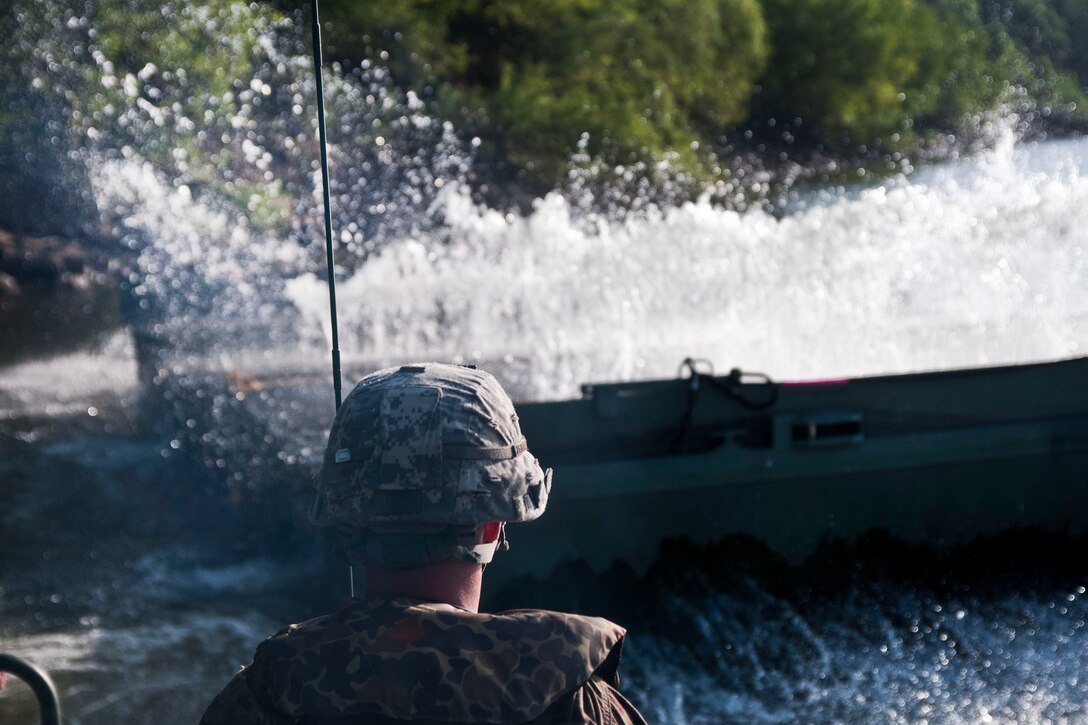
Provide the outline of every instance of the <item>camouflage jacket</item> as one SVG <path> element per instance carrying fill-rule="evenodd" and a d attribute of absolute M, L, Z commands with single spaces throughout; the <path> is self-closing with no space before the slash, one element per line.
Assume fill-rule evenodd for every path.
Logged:
<path fill-rule="evenodd" d="M 239 672 L 208 706 L 201 725 L 254 725 L 358 723 L 606 723 L 644 725 L 644 719 L 619 692 L 618 666 L 625 630 L 604 619 L 536 610 L 514 610 L 498 614 L 477 614 L 446 605 L 404 598 L 389 599 L 374 598 L 349 603 L 338 612 L 287 627 L 258 646 L 253 663 Z"/>

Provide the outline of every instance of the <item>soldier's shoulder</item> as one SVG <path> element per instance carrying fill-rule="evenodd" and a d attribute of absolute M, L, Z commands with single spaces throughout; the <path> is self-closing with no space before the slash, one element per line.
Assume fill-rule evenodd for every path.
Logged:
<path fill-rule="evenodd" d="M 274 713 L 267 712 L 255 696 L 247 680 L 247 672 L 243 669 L 234 676 L 229 682 L 215 697 L 205 710 L 200 721 L 200 725 L 278 725 L 279 721 Z"/>
<path fill-rule="evenodd" d="M 576 679 L 583 683 L 603 666 L 610 657 L 617 658 L 626 633 L 624 628 L 604 618 L 536 609 L 514 609 L 491 615 L 481 615 L 477 625 L 472 619 L 467 622 L 468 626 L 478 626 L 501 640 L 518 641 L 518 647 L 524 650 L 532 648 L 540 660 L 563 659 L 577 674 Z"/>
<path fill-rule="evenodd" d="M 613 671 L 625 633 L 623 628 L 605 619 L 541 610 L 521 609 L 492 614 L 470 612 L 445 605 L 399 599 L 357 601 L 336 613 L 285 628 L 259 646 L 248 680 L 257 698 L 294 717 L 309 715 L 334 716 L 376 714 L 402 719 L 477 722 L 526 722 L 535 718 L 555 702 L 586 684 L 595 673 Z"/>

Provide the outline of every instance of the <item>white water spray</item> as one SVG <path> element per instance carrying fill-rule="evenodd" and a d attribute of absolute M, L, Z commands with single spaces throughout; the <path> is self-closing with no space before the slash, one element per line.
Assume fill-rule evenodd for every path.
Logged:
<path fill-rule="evenodd" d="M 734 366 L 765 371 L 777 378 L 809 378 L 1022 362 L 1084 354 L 1088 340 L 1088 142 L 1061 142 L 1026 146 L 1003 144 L 977 159 L 937 167 L 850 195 L 816 196 L 782 219 L 759 210 L 736 214 L 703 200 L 617 222 L 575 219 L 569 202 L 555 192 L 538 201 L 529 216 L 506 215 L 473 205 L 462 190 L 448 187 L 435 203 L 445 221 L 444 242 L 423 235 L 395 239 L 340 288 L 345 351 L 366 359 L 454 359 L 515 362 L 526 375 L 518 387 L 534 397 L 570 397 L 580 382 L 670 376 L 687 355 L 711 359 L 722 369 Z M 306 319 L 321 320 L 323 287 L 315 276 L 290 281 L 284 289 Z"/>
<path fill-rule="evenodd" d="M 344 360 L 356 370 L 407 360 L 464 360 L 491 366 L 524 398 L 574 397 L 581 382 L 672 376 L 687 355 L 713 360 L 721 371 L 736 365 L 784 379 L 868 374 L 1034 361 L 1085 354 L 1088 339 L 1088 141 L 1025 145 L 1003 144 L 981 157 L 927 169 L 852 193 L 832 190 L 814 193 L 781 219 L 759 209 L 738 214 L 701 201 L 632 216 L 622 221 L 586 217 L 557 192 L 540 199 L 529 215 L 506 214 L 473 204 L 462 186 L 447 183 L 429 212 L 444 222 L 433 230 L 392 238 L 340 286 Z M 122 223 L 141 244 L 142 296 L 163 307 L 155 330 L 185 363 L 260 373 L 320 367 L 327 351 L 328 319 L 323 280 L 307 272 L 298 243 L 260 234 L 236 211 L 206 206 L 135 160 L 98 165 L 95 178 L 101 205 L 126 210 Z"/>

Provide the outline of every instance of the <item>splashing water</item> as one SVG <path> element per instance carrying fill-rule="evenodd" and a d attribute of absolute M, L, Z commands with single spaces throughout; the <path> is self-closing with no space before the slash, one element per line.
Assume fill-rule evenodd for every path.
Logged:
<path fill-rule="evenodd" d="M 846 375 L 1023 361 L 1076 355 L 1088 344 L 1085 240 L 1088 147 L 1079 142 L 1032 147 L 1000 148 L 984 158 L 864 190 L 854 198 L 822 199 L 779 219 L 764 211 L 731 212 L 700 201 L 618 222 L 573 219 L 569 203 L 556 193 L 540 200 L 529 217 L 515 217 L 475 207 L 454 188 L 438 198 L 451 242 L 439 246 L 422 237 L 395 240 L 342 286 L 343 324 L 355 349 L 375 357 L 497 359 L 508 355 L 529 360 L 534 396 L 571 396 L 578 381 L 672 375 L 686 355 L 763 370 L 780 377 Z M 312 279 L 287 286 L 289 296 L 310 318 L 321 317 L 319 282 Z"/>
<path fill-rule="evenodd" d="M 418 96 L 394 89 L 385 70 L 368 62 L 351 69 L 333 67 L 328 86 L 335 233 L 339 248 L 343 352 L 362 369 L 395 360 L 435 358 L 493 363 L 522 398 L 574 396 L 579 382 L 670 376 L 688 355 L 786 377 L 836 376 L 1049 359 L 1080 354 L 1086 345 L 1085 228 L 1088 150 L 1078 141 L 1017 146 L 1011 134 L 982 156 L 853 189 L 806 193 L 778 214 L 768 210 L 730 211 L 704 199 L 669 207 L 639 202 L 636 213 L 616 216 L 597 213 L 584 185 L 576 198 L 550 193 L 524 215 L 476 205 L 468 192 L 469 159 L 448 124 L 428 114 Z M 132 278 L 140 323 L 167 353 L 196 367 L 237 367 L 249 372 L 322 366 L 328 345 L 328 314 L 321 265 L 319 200 L 310 62 L 297 27 L 288 19 L 267 20 L 242 4 L 231 4 L 217 21 L 224 29 L 252 26 L 238 73 L 250 73 L 222 96 L 203 99 L 173 71 L 151 67 L 127 74 L 95 44 L 89 19 L 74 17 L 63 32 L 83 34 L 111 108 L 122 138 L 109 138 L 80 114 L 84 157 L 99 211 L 139 258 Z M 207 11 L 179 8 L 181 27 L 207 34 Z M 190 117 L 195 103 L 209 108 L 199 128 Z M 155 161 L 170 144 L 177 150 L 170 163 Z"/>
<path fill-rule="evenodd" d="M 901 178 L 849 195 L 815 194 L 782 218 L 760 209 L 737 214 L 703 200 L 618 220 L 574 216 L 569 202 L 556 192 L 540 200 L 526 217 L 478 207 L 455 182 L 441 190 L 430 210 L 443 221 L 435 231 L 393 237 L 339 285 L 342 344 L 350 360 L 440 359 L 518 362 L 515 387 L 529 397 L 573 396 L 579 382 L 674 375 L 678 361 L 689 355 L 787 377 L 850 375 L 1031 361 L 1081 354 L 1088 343 L 1088 239 L 1088 143 L 1064 142 L 1030 146 L 1003 146 L 979 158 Z M 234 360 L 246 346 L 261 345 L 259 369 L 324 360 L 328 330 L 327 292 L 321 277 L 293 274 L 302 256 L 296 246 L 262 236 L 156 182 L 150 169 L 117 162 L 98 169 L 99 189 L 115 205 L 122 198 L 134 211 L 125 221 L 151 240 L 141 257 L 149 290 L 157 300 L 180 301 L 163 316 L 169 344 L 192 347 L 194 310 L 216 349 Z"/>
<path fill-rule="evenodd" d="M 627 649 L 629 677 L 643 696 L 643 710 L 651 721 L 678 723 L 907 722 L 915 723 L 1048 722 L 1084 718 L 1088 687 L 1082 675 L 1088 660 L 1084 653 L 1086 616 L 1081 587 L 1042 596 L 1011 595 L 996 601 L 982 598 L 948 599 L 926 592 L 888 586 L 874 592 L 854 592 L 834 605 L 802 606 L 750 585 L 744 591 L 695 599 L 676 598 L 669 627 L 698 634 L 690 639 L 634 634 Z"/>
<path fill-rule="evenodd" d="M 103 398 L 123 398 L 136 393 L 137 373 L 131 337 L 126 331 L 112 334 L 98 349 L 91 352 L 78 352 L 49 359 L 14 366 L 0 371 L 0 419 L 24 415 L 59 416 L 94 409 L 95 413 Z"/>
<path fill-rule="evenodd" d="M 576 199 L 553 191 L 525 215 L 477 206 L 468 194 L 470 158 L 447 123 L 430 115 L 417 95 L 396 90 L 385 70 L 366 61 L 356 68 L 333 67 L 327 89 L 344 352 L 360 369 L 393 360 L 432 358 L 492 362 L 523 398 L 574 396 L 579 382 L 669 376 L 688 355 L 786 377 L 836 376 L 1050 359 L 1083 353 L 1086 342 L 1085 249 L 1086 145 L 1078 141 L 1017 146 L 1010 130 L 992 152 L 851 190 L 807 192 L 778 214 L 756 208 L 739 214 L 710 203 L 711 194 L 695 202 L 664 207 L 638 201 L 638 212 L 617 216 L 598 214 L 585 184 Z M 129 70 L 98 32 L 110 13 L 81 10 L 65 20 L 65 1 L 50 0 L 22 14 L 54 19 L 25 37 L 34 88 L 51 88 L 75 128 L 73 157 L 85 164 L 99 212 L 138 257 L 132 278 L 139 324 L 167 355 L 201 368 L 230 366 L 255 371 L 323 366 L 328 332 L 321 250 L 312 71 L 300 27 L 241 3 L 179 8 L 162 30 L 166 48 L 178 32 L 206 45 L 212 61 L 229 45 L 231 61 L 222 73 L 154 66 Z M 71 51 L 91 65 L 94 94 L 86 101 L 79 62 L 54 64 Z"/>
<path fill-rule="evenodd" d="M 53 632 L 5 638 L 4 647 L 8 653 L 31 660 L 50 673 L 58 689 L 66 722 L 133 722 L 154 711 L 163 722 L 198 722 L 206 703 L 204 693 L 219 688 L 248 656 L 252 645 L 276 628 L 274 623 L 256 614 L 246 618 L 201 613 L 182 613 L 164 621 L 120 627 L 102 627 L 89 620 L 73 632 Z M 33 695 L 24 688 L 14 688 L 0 700 L 0 713 L 14 718 L 9 722 L 32 722 L 35 709 Z M 222 657 L 223 651 L 230 651 L 233 662 Z"/>

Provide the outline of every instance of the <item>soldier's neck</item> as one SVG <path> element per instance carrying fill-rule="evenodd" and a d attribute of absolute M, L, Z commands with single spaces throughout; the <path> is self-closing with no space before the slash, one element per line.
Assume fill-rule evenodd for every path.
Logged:
<path fill-rule="evenodd" d="M 401 596 L 448 604 L 474 612 L 478 611 L 482 582 L 482 565 L 454 560 L 448 560 L 420 568 L 404 570 L 395 570 L 367 567 L 366 576 L 366 590 L 368 595 L 389 596 Z"/>

